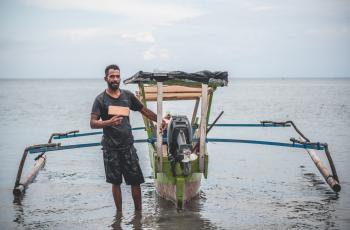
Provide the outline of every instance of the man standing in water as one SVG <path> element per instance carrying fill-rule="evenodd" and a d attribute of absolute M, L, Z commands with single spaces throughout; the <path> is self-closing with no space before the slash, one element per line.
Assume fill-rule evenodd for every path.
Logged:
<path fill-rule="evenodd" d="M 124 107 L 123 110 L 131 110 L 141 112 L 144 116 L 153 121 L 157 121 L 157 115 L 148 109 L 138 100 L 134 94 L 127 90 L 120 89 L 120 68 L 116 65 L 110 65 L 106 67 L 104 80 L 107 82 L 108 88 L 96 97 L 92 107 L 90 123 L 91 128 L 96 129 L 103 128 L 103 133 L 102 144 L 104 163 L 107 182 L 112 184 L 112 192 L 115 204 L 118 212 L 122 212 L 122 196 L 120 187 L 123 175 L 126 184 L 131 186 L 132 197 L 134 201 L 135 210 L 142 210 L 141 197 L 141 191 L 140 184 L 144 182 L 144 178 L 140 167 L 136 150 L 133 145 L 134 141 L 128 115 L 121 116 L 108 114 L 114 108 Z"/>

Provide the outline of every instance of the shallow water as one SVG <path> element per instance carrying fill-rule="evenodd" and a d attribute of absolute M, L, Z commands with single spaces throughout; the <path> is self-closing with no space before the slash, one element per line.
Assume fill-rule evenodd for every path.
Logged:
<path fill-rule="evenodd" d="M 298 126 L 311 140 L 329 143 L 343 190 L 338 195 L 330 189 L 304 150 L 278 147 L 239 144 L 213 143 L 208 144 L 210 159 L 208 180 L 203 178 L 200 195 L 179 212 L 171 202 L 158 197 L 155 191 L 148 156 L 147 144 L 136 144 L 140 161 L 146 180 L 142 186 L 143 206 L 143 213 L 134 213 L 131 196 L 130 187 L 122 186 L 124 211 L 122 216 L 116 215 L 110 185 L 105 182 L 102 156 L 99 148 L 69 150 L 47 153 L 47 162 L 45 167 L 29 187 L 21 200 L 14 201 L 12 191 L 21 155 L 24 147 L 32 144 L 45 143 L 52 132 L 64 132 L 78 128 L 83 132 L 89 131 L 89 114 L 94 97 L 105 88 L 103 80 L 0 80 L 0 147 L 0 229 L 121 229 L 253 229 L 350 229 L 350 173 L 348 169 L 350 158 L 348 153 L 350 148 L 350 80 L 317 79 L 313 80 L 231 79 L 229 87 L 218 90 L 214 98 L 212 121 L 221 110 L 225 111 L 220 123 L 255 123 L 261 120 L 293 120 Z M 288 142 L 289 138 L 298 136 L 289 128 L 214 128 L 209 136 L 281 141 Z M 194 101 L 180 104 L 166 103 L 164 111 L 182 114 L 190 114 Z M 99 141 L 99 135 L 62 141 L 62 143 L 78 143 Z M 142 126 L 141 115 L 132 112 L 131 117 L 133 127 Z M 33 163 L 34 156 L 30 155 L 27 160 L 23 175 L 26 176 Z M 135 139 L 144 138 L 145 134 L 141 131 L 134 131 Z M 318 152 L 321 159 L 326 163 L 323 152 Z M 127 86 L 132 90 L 136 88 Z"/>

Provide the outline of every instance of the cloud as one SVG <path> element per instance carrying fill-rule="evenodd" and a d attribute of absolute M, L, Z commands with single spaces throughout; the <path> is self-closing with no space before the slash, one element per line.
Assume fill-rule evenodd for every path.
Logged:
<path fill-rule="evenodd" d="M 122 38 L 133 41 L 145 43 L 153 43 L 155 42 L 155 38 L 154 38 L 152 33 L 150 32 L 139 32 L 135 33 L 122 33 L 121 36 Z"/>
<path fill-rule="evenodd" d="M 147 23 L 154 23 L 158 25 L 170 24 L 170 23 L 200 16 L 202 14 L 201 11 L 190 6 L 184 6 L 187 4 L 175 4 L 170 1 L 167 2 L 158 0 L 159 1 L 142 0 L 144 1 L 130 0 L 22 0 L 25 4 L 32 5 L 42 8 L 57 10 L 75 10 L 106 13 L 129 17 L 140 22 Z"/>
<path fill-rule="evenodd" d="M 145 32 L 120 32 L 113 30 L 109 28 L 97 27 L 89 27 L 85 28 L 68 28 L 55 30 L 51 33 L 52 37 L 57 37 L 74 42 L 79 42 L 93 40 L 103 38 L 111 38 L 116 39 L 121 38 L 130 41 L 142 43 L 155 43 L 155 39 L 152 33 L 147 31 Z"/>
<path fill-rule="evenodd" d="M 252 11 L 257 12 L 264 12 L 271 11 L 275 9 L 276 9 L 276 7 L 267 5 L 263 6 L 255 6 L 251 8 Z"/>
<path fill-rule="evenodd" d="M 143 56 L 144 60 L 162 59 L 168 59 L 169 57 L 169 51 L 167 49 L 163 48 L 152 47 L 145 51 Z"/>
<path fill-rule="evenodd" d="M 314 28 L 309 28 L 305 30 L 305 34 L 311 36 L 315 38 L 328 38 L 326 39 L 335 38 L 340 38 L 344 37 L 345 38 L 349 38 L 350 36 L 350 27 L 345 25 L 330 25 L 332 26 L 327 25 L 329 26 L 325 26 Z"/>
<path fill-rule="evenodd" d="M 250 2 L 244 1 L 241 6 L 247 10 L 253 12 L 259 13 L 260 12 L 267 12 L 275 10 L 281 7 L 278 6 L 280 5 L 275 4 L 271 5 L 272 4 L 262 4 L 258 1 L 254 2 L 248 1 Z"/>
<path fill-rule="evenodd" d="M 69 40 L 73 42 L 80 42 L 85 40 L 89 40 L 103 37 L 108 36 L 114 36 L 112 35 L 118 36 L 118 34 L 117 33 L 107 29 L 101 28 L 95 27 L 97 28 L 91 27 L 93 28 L 71 28 L 54 30 L 52 34 L 55 37 L 60 37 Z"/>

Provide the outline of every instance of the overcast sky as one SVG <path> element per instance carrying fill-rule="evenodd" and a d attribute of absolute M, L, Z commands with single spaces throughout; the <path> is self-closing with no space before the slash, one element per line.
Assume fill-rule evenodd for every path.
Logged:
<path fill-rule="evenodd" d="M 227 70 L 231 77 L 350 77 L 350 0 L 215 0 L 152 1 L 143 0 L 0 0 L 0 78 L 102 78 L 105 65 L 113 63 L 119 64 L 124 78 L 140 70 L 148 71 L 159 70 L 180 70 L 192 72 L 202 70 Z"/>

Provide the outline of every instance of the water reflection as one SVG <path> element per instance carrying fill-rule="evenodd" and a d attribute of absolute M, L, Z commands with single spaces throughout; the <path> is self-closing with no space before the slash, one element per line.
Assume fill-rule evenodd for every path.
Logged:
<path fill-rule="evenodd" d="M 339 193 L 332 191 L 330 187 L 328 185 L 321 177 L 314 173 L 309 173 L 305 172 L 305 169 L 301 167 L 302 169 L 302 177 L 305 182 L 309 184 L 309 186 L 304 186 L 304 191 L 306 188 L 309 193 L 310 187 L 314 187 L 316 191 L 319 191 L 319 193 L 318 193 L 320 196 L 325 198 L 324 201 L 331 201 L 331 200 L 335 201 L 339 199 Z"/>
<path fill-rule="evenodd" d="M 112 225 L 111 226 L 110 225 L 111 229 L 116 230 L 123 229 L 123 222 L 127 221 L 127 223 L 125 223 L 125 225 L 130 227 L 133 229 L 143 229 L 142 226 L 142 212 L 138 211 L 135 211 L 133 215 L 131 220 L 129 221 L 124 217 L 122 213 L 118 212 L 117 213 L 114 218 Z"/>
<path fill-rule="evenodd" d="M 22 205 L 21 204 L 21 199 L 17 197 L 17 199 L 16 197 L 13 203 L 15 212 L 15 220 L 14 218 L 13 222 L 19 224 L 17 225 L 23 226 L 24 222 L 24 210 Z"/>
<path fill-rule="evenodd" d="M 64 229 L 68 228 L 81 229 L 91 228 L 126 229 L 215 229 L 225 228 L 229 229 L 233 224 L 237 229 L 258 228 L 284 228 L 326 228 L 339 227 L 336 214 L 336 208 L 339 204 L 339 194 L 333 192 L 317 173 L 311 173 L 304 167 L 300 167 L 298 178 L 295 185 L 292 180 L 284 182 L 279 191 L 275 187 L 279 182 L 271 180 L 251 181 L 244 178 L 229 184 L 223 182 L 217 177 L 212 179 L 215 183 L 203 187 L 198 197 L 186 204 L 184 210 L 177 210 L 174 204 L 156 195 L 152 178 L 146 178 L 146 183 L 142 185 L 143 209 L 142 213 L 133 211 L 132 201 L 129 187 L 124 187 L 125 199 L 124 204 L 124 214 L 116 214 L 109 191 L 109 185 L 99 189 L 100 182 L 94 184 L 64 186 L 60 185 L 50 185 L 54 188 L 48 192 L 45 184 L 32 186 L 30 196 L 15 200 L 13 206 L 14 214 L 12 222 L 18 228 L 51 228 Z"/>
<path fill-rule="evenodd" d="M 339 198 L 339 194 L 332 191 L 324 181 L 315 173 L 306 172 L 305 167 L 301 166 L 301 175 L 299 191 L 297 192 L 304 196 L 282 202 L 276 202 L 275 205 L 280 208 L 283 208 L 287 213 L 286 217 L 290 220 L 293 228 L 312 229 L 316 227 L 325 228 L 336 227 L 336 206 Z"/>
<path fill-rule="evenodd" d="M 25 194 L 26 193 L 24 193 L 19 196 L 14 196 L 13 204 L 13 208 L 15 212 L 15 214 L 13 222 L 19 225 L 19 226 L 23 226 L 25 221 L 24 216 L 24 209 L 22 203 L 23 198 L 24 200 Z"/>
<path fill-rule="evenodd" d="M 218 227 L 216 226 L 207 219 L 202 217 L 201 212 L 205 199 L 200 198 L 201 195 L 193 199 L 185 205 L 185 208 L 181 210 L 177 209 L 173 203 L 156 195 L 154 190 L 150 190 L 146 192 L 144 202 L 144 210 L 141 212 L 134 212 L 132 216 L 124 215 L 118 212 L 115 216 L 113 222 L 110 226 L 112 230 L 123 229 L 218 229 Z"/>

